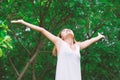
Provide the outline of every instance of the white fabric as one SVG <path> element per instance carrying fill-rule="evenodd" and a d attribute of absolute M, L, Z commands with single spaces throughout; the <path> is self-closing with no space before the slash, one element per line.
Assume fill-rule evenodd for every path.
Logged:
<path fill-rule="evenodd" d="M 66 42 L 62 41 L 62 44 L 60 45 L 62 45 L 59 52 L 57 56 L 57 62 L 56 73 L 55 80 L 81 80 L 81 74 L 80 59 L 80 49 L 79 45 L 75 44 L 76 49 L 74 50 L 72 50 Z"/>

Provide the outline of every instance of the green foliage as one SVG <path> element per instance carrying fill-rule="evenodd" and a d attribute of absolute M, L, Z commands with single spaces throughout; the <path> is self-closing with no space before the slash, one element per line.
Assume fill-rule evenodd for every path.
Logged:
<path fill-rule="evenodd" d="M 12 49 L 11 42 L 10 44 L 11 40 L 11 39 L 9 35 L 7 35 L 7 33 L 8 29 L 9 31 L 8 26 L 1 22 L 0 27 L 0 58 L 3 54 L 2 48 L 3 50 L 3 48 L 8 49 Z"/>
<path fill-rule="evenodd" d="M 60 31 L 61 30 L 65 28 L 69 28 L 73 30 L 77 41 L 83 41 L 92 37 L 97 36 L 97 32 L 103 33 L 106 37 L 106 39 L 101 40 L 98 42 L 92 45 L 86 49 L 81 51 L 81 60 L 82 74 L 83 80 L 119 80 L 120 78 L 120 54 L 120 19 L 120 1 L 118 0 L 112 1 L 114 0 L 59 0 L 21 0 L 1 0 L 0 3 L 0 21 L 1 19 L 0 25 L 0 65 L 0 80 L 16 80 L 18 76 L 14 68 L 15 67 L 19 74 L 20 73 L 22 72 L 26 64 L 34 54 L 36 50 L 39 43 L 41 44 L 41 48 L 39 49 L 39 53 L 36 58 L 35 61 L 34 67 L 30 64 L 27 71 L 24 75 L 22 79 L 23 80 L 32 80 L 33 71 L 33 67 L 35 71 L 35 74 L 36 80 L 54 80 L 55 72 L 56 58 L 51 55 L 52 53 L 52 49 L 54 45 L 44 37 L 43 37 L 41 33 L 38 32 L 25 27 L 24 25 L 16 24 L 12 24 L 11 25 L 10 20 L 17 19 L 23 19 L 26 21 L 36 25 L 41 26 L 48 30 L 54 34 L 57 35 Z M 6 58 L 2 57 L 1 56 L 6 54 L 5 53 L 5 52 L 9 52 Z M 11 31 L 9 31 L 8 27 L 9 25 L 9 27 Z M 8 50 L 12 48 L 13 46 L 13 50 Z M 11 41 L 12 38 L 12 43 Z"/>

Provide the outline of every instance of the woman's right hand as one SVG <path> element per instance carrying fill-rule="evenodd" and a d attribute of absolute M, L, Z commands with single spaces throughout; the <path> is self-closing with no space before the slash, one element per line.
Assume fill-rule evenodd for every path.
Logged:
<path fill-rule="evenodd" d="M 21 23 L 25 21 L 21 19 L 22 20 L 12 20 L 11 23 Z"/>

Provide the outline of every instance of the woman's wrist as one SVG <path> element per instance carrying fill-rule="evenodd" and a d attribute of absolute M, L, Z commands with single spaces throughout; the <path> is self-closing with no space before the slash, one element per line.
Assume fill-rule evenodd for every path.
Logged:
<path fill-rule="evenodd" d="M 96 36 L 100 39 L 104 38 L 104 36 L 98 36 L 100 35 Z"/>
<path fill-rule="evenodd" d="M 19 23 L 24 24 L 25 21 L 23 20 L 19 20 Z"/>

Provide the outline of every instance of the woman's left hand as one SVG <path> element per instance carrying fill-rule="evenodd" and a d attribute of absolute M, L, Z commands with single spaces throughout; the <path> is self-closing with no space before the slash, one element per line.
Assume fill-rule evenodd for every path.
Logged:
<path fill-rule="evenodd" d="M 101 38 L 105 38 L 105 36 L 99 33 L 98 32 L 98 36 Z"/>

